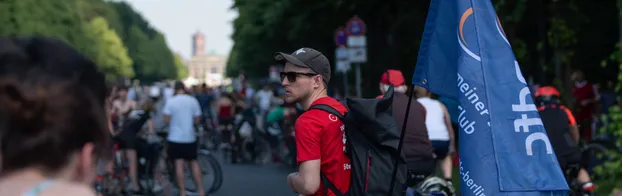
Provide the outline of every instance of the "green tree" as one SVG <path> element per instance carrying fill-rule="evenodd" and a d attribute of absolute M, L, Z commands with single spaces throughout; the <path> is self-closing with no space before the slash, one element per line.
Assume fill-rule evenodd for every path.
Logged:
<path fill-rule="evenodd" d="M 166 43 L 164 36 L 156 30 L 152 28 L 148 21 L 147 21 L 128 4 L 124 2 L 106 2 L 114 11 L 116 15 L 111 14 L 109 17 L 113 20 L 119 20 L 118 25 L 111 25 L 121 37 L 128 49 L 130 57 L 134 60 L 133 69 L 136 74 L 135 77 L 145 82 L 149 82 L 167 79 L 172 79 L 177 77 L 177 70 L 173 55 Z"/>
<path fill-rule="evenodd" d="M 62 0 L 48 1 L 26 0 L 4 1 L 0 2 L 1 18 L 0 36 L 13 35 L 25 36 L 38 35 L 42 35 L 59 39 L 67 42 L 77 48 L 82 50 L 88 47 L 86 43 L 87 39 L 84 33 L 83 22 L 76 10 L 78 3 L 74 0 Z"/>
<path fill-rule="evenodd" d="M 134 77 L 134 72 L 131 66 L 133 62 L 128 55 L 127 50 L 119 37 L 114 30 L 110 29 L 107 21 L 102 17 L 96 17 L 88 24 L 86 32 L 91 40 L 91 47 L 87 55 L 101 67 L 99 68 L 106 73 L 107 78 L 113 80 L 119 76 L 129 78 Z"/>
<path fill-rule="evenodd" d="M 175 66 L 177 70 L 177 79 L 184 79 L 188 77 L 188 68 L 185 64 L 182 58 L 179 54 L 174 54 L 175 62 Z"/>

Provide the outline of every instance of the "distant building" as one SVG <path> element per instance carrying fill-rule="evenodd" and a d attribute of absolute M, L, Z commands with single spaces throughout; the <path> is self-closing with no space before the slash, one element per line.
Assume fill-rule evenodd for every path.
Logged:
<path fill-rule="evenodd" d="M 205 36 L 200 32 L 196 32 L 192 37 L 192 56 L 201 56 L 205 54 Z"/>
<path fill-rule="evenodd" d="M 221 85 L 225 82 L 224 74 L 225 68 L 227 61 L 227 55 L 220 55 L 212 53 L 208 54 L 205 54 L 205 36 L 200 32 L 196 32 L 192 37 L 193 47 L 192 56 L 189 61 L 188 65 L 189 77 L 188 81 L 192 81 L 198 84 L 205 83 L 210 86 L 214 86 Z"/>

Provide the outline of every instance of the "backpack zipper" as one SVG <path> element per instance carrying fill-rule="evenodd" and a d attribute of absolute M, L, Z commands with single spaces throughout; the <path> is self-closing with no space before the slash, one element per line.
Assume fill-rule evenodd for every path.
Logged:
<path fill-rule="evenodd" d="M 365 190 L 366 194 L 368 192 L 369 182 L 368 184 L 369 180 L 370 171 L 371 163 L 371 154 L 370 150 L 367 150 L 367 158 L 366 171 L 366 175 Z"/>

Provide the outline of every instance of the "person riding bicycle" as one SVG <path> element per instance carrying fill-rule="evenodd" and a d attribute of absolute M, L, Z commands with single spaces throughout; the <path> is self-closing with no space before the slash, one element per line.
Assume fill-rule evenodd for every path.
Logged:
<path fill-rule="evenodd" d="M 286 118 L 296 113 L 296 109 L 293 107 L 285 107 L 285 105 L 281 105 L 272 109 L 267 113 L 264 126 L 264 130 L 266 130 L 266 138 L 270 146 L 274 162 L 280 162 L 277 152 L 279 141 L 279 136 L 286 130 L 282 126 Z"/>
<path fill-rule="evenodd" d="M 153 123 L 150 119 L 153 104 L 151 100 L 147 99 L 141 104 L 141 108 L 130 111 L 125 120 L 121 129 L 121 131 L 117 136 L 119 144 L 120 149 L 127 159 L 129 163 L 129 175 L 131 182 L 132 187 L 131 192 L 139 192 L 138 175 L 137 147 L 136 143 L 138 134 L 142 129 L 145 124 L 147 124 L 149 133 L 154 133 L 153 127 Z"/>
<path fill-rule="evenodd" d="M 553 86 L 544 86 L 537 89 L 535 95 L 538 108 L 539 114 L 543 123 L 552 146 L 556 155 L 561 168 L 564 170 L 570 166 L 580 164 L 582 159 L 582 154 L 579 145 L 579 129 L 572 113 L 565 106 L 561 105 L 559 99 L 560 93 Z M 582 184 L 583 190 L 586 192 L 590 192 L 594 190 L 594 185 L 591 181 L 590 177 L 586 170 L 582 167 L 578 173 L 577 178 L 578 182 Z"/>

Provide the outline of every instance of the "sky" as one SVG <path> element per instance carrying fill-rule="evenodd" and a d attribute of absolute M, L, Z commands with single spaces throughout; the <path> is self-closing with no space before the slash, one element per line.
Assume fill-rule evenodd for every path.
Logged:
<path fill-rule="evenodd" d="M 169 48 L 174 52 L 180 53 L 186 59 L 190 58 L 192 47 L 191 38 L 194 33 L 200 31 L 206 36 L 206 53 L 215 52 L 216 54 L 227 55 L 233 44 L 231 39 L 233 19 L 237 16 L 237 12 L 230 9 L 234 0 L 123 0 L 127 2 L 159 31 L 165 35 Z"/>

